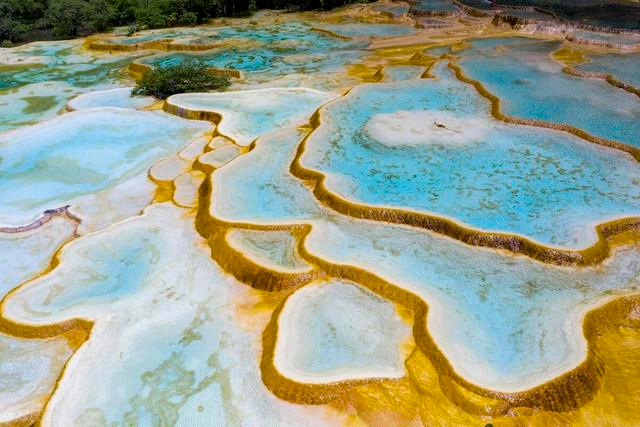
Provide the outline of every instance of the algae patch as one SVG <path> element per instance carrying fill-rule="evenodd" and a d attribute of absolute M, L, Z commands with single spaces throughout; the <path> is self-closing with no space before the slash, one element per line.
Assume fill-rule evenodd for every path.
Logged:
<path fill-rule="evenodd" d="M 31 114 L 42 113 L 48 111 L 53 108 L 57 105 L 57 98 L 54 96 L 29 96 L 21 99 L 28 104 L 21 111 L 26 114 Z"/>

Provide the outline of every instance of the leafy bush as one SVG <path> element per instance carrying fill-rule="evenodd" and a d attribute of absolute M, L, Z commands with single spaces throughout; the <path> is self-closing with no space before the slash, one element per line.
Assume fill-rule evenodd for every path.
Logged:
<path fill-rule="evenodd" d="M 222 90 L 229 86 L 230 82 L 228 77 L 213 75 L 209 72 L 206 65 L 197 61 L 191 62 L 168 67 L 154 69 L 144 74 L 132 93 L 135 95 L 142 95 L 153 96 L 160 99 L 164 99 L 174 94 L 193 92 L 205 92 L 209 91 Z"/>

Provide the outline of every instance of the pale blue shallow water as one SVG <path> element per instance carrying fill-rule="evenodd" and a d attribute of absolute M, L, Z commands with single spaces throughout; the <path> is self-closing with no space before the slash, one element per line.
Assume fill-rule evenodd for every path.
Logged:
<path fill-rule="evenodd" d="M 78 318 L 95 321 L 91 336 L 67 367 L 65 378 L 50 401 L 45 423 L 53 425 L 216 425 L 236 425 L 245 420 L 252 426 L 301 425 L 327 425 L 331 418 L 322 414 L 325 409 L 292 405 L 275 397 L 262 383 L 257 355 L 260 351 L 262 325 L 248 328 L 238 323 L 237 306 L 255 298 L 257 294 L 230 277 L 211 260 L 208 248 L 193 228 L 193 217 L 169 203 L 158 203 L 146 209 L 144 214 L 119 223 L 103 231 L 82 236 L 67 246 L 61 254 L 61 262 L 54 270 L 30 283 L 15 294 L 11 317 L 31 324 L 48 324 Z M 72 398 L 80 393 L 82 399 Z"/>
<path fill-rule="evenodd" d="M 574 67 L 582 71 L 604 73 L 611 74 L 617 79 L 623 82 L 634 86 L 640 89 L 640 54 L 604 54 L 589 57 L 590 62 Z"/>
<path fill-rule="evenodd" d="M 336 94 L 303 88 L 270 88 L 264 89 L 241 91 L 233 91 L 218 93 L 191 93 L 175 95 L 169 98 L 168 102 L 190 110 L 203 111 L 214 111 L 221 115 L 222 119 L 218 126 L 217 131 L 242 146 L 247 146 L 260 135 L 276 131 L 282 127 L 290 127 L 307 123 L 311 115 L 323 104 L 335 98 Z"/>
<path fill-rule="evenodd" d="M 50 121 L 0 134 L 0 146 L 3 154 L 0 160 L 0 223 L 20 224 L 28 222 L 42 213 L 46 209 L 54 208 L 64 204 L 74 197 L 99 191 L 116 182 L 140 173 L 162 157 L 176 151 L 194 137 L 210 128 L 209 123 L 185 120 L 160 112 L 141 112 L 132 110 L 106 108 L 85 110 L 66 114 Z"/>
<path fill-rule="evenodd" d="M 58 295 L 53 295 L 47 299 L 45 305 L 52 311 L 61 312 L 77 305 L 92 304 L 108 304 L 140 291 L 138 287 L 150 273 L 159 256 L 155 245 L 158 238 L 151 232 L 134 229 L 125 235 L 121 235 L 109 240 L 107 245 L 86 246 L 79 249 L 75 255 L 83 259 L 92 261 L 90 265 L 85 265 L 78 274 L 76 286 L 68 287 L 65 292 Z"/>
<path fill-rule="evenodd" d="M 63 109 L 67 101 L 76 95 L 96 90 L 107 89 L 119 85 L 124 77 L 123 71 L 132 60 L 133 56 L 126 56 L 103 54 L 97 56 L 89 54 L 80 50 L 80 44 L 76 41 L 65 41 L 61 42 L 38 42 L 16 48 L 2 50 L 2 55 L 18 64 L 37 58 L 37 65 L 16 69 L 14 67 L 4 68 L 0 65 L 0 132 L 37 122 L 54 116 Z M 31 99 L 38 108 L 33 108 L 27 101 Z"/>
<path fill-rule="evenodd" d="M 390 37 L 406 35 L 415 33 L 415 29 L 409 25 L 391 24 L 352 23 L 347 24 L 341 24 L 321 25 L 319 28 L 325 29 L 337 34 L 348 37 Z"/>
<path fill-rule="evenodd" d="M 574 77 L 561 72 L 563 65 L 551 59 L 549 55 L 560 47 L 561 42 L 547 42 L 524 38 L 506 38 L 480 39 L 471 42 L 472 47 L 459 53 L 461 58 L 459 63 L 466 75 L 481 82 L 489 92 L 500 98 L 502 113 L 528 119 L 537 119 L 574 126 L 597 136 L 640 147 L 640 98 L 615 88 L 603 81 Z"/>
<path fill-rule="evenodd" d="M 487 385 L 510 388 L 537 375 L 545 375 L 567 362 L 569 354 L 576 350 L 563 320 L 570 314 L 575 321 L 569 324 L 579 328 L 579 307 L 620 288 L 637 286 L 633 278 L 637 273 L 632 254 L 621 255 L 604 268 L 586 269 L 577 274 L 574 270 L 547 265 L 489 250 L 475 249 L 451 240 L 408 228 L 347 219 L 338 215 L 327 217 L 313 202 L 311 193 L 287 173 L 288 165 L 295 153 L 295 133 L 291 132 L 267 140 L 233 166 L 244 172 L 240 176 L 222 169 L 214 174 L 215 197 L 212 214 L 221 214 L 224 219 L 254 222 L 299 222 L 306 219 L 317 225 L 304 246 L 315 254 L 337 263 L 361 266 L 419 294 L 433 307 L 430 315 L 439 317 L 441 327 L 436 334 L 436 341 L 460 372 Z M 269 173 L 261 173 L 261 165 L 270 165 Z M 242 167 L 241 162 L 255 166 L 253 171 Z M 238 193 L 244 194 L 242 202 L 234 202 Z"/>
<path fill-rule="evenodd" d="M 132 61 L 132 57 L 113 55 L 106 55 L 98 57 L 85 54 L 79 54 L 73 50 L 79 45 L 73 42 L 43 42 L 13 49 L 20 55 L 26 57 L 42 57 L 44 63 L 40 66 L 36 66 L 17 71 L 11 69 L 4 71 L 0 68 L 0 89 L 10 89 L 26 84 L 48 81 L 59 81 L 79 87 L 87 87 L 102 83 L 116 82 L 121 78 L 120 71 Z"/>
<path fill-rule="evenodd" d="M 289 165 L 295 155 L 297 144 L 302 136 L 296 129 L 270 135 L 259 140 L 253 150 L 226 167 L 214 172 L 212 181 L 214 195 L 210 211 L 214 217 L 234 222 L 293 224 L 310 223 L 314 227 L 303 245 L 312 254 L 333 263 L 360 267 L 420 296 L 430 306 L 428 327 L 437 344 L 457 372 L 474 383 L 501 390 L 523 389 L 542 383 L 574 367 L 584 358 L 585 349 L 581 331 L 582 314 L 592 304 L 609 296 L 638 289 L 637 247 L 622 248 L 601 265 L 578 270 L 541 263 L 499 251 L 472 247 L 452 239 L 413 228 L 352 219 L 320 207 L 309 189 L 289 174 Z"/>
<path fill-rule="evenodd" d="M 329 175 L 324 184 L 329 190 L 352 202 L 401 208 L 447 216 L 477 229 L 516 233 L 547 244 L 576 248 L 591 245 L 596 239 L 594 225 L 614 217 L 640 214 L 640 167 L 630 156 L 585 142 L 568 134 L 531 127 L 507 125 L 489 118 L 489 104 L 469 86 L 457 81 L 443 64 L 436 68 L 437 80 L 426 79 L 395 83 L 366 85 L 353 90 L 345 97 L 322 108 L 322 126 L 309 137 L 301 161 L 302 165 Z M 403 120 L 391 115 L 386 129 L 396 146 L 385 143 L 367 127 L 377 115 L 404 111 L 419 115 Z M 431 120 L 447 124 L 457 132 L 444 132 L 429 123 L 406 134 L 393 127 L 407 127 L 422 120 Z M 406 142 L 416 135 L 424 139 L 414 145 Z M 421 110 L 429 113 L 429 117 L 419 116 Z"/>
<path fill-rule="evenodd" d="M 569 34 L 567 37 L 570 40 L 577 40 L 578 42 L 593 41 L 600 44 L 623 47 L 627 49 L 632 49 L 640 45 L 640 36 L 636 34 L 628 34 L 622 33 L 618 34 L 614 33 L 609 33 L 590 31 L 580 31 L 580 30 Z"/>
<path fill-rule="evenodd" d="M 393 5 L 379 4 L 381 5 L 376 5 L 376 9 L 383 12 L 390 14 L 395 17 L 400 17 L 407 14 L 409 7 L 399 4 L 397 6 Z"/>
<path fill-rule="evenodd" d="M 500 390 L 521 390 L 541 383 L 577 365 L 585 356 L 582 334 L 582 315 L 592 304 L 622 292 L 638 291 L 638 249 L 618 252 L 602 266 L 578 270 L 546 265 L 520 257 L 515 257 L 484 249 L 474 249 L 457 242 L 398 226 L 373 226 L 362 221 L 344 221 L 319 228 L 309 236 L 305 245 L 315 256 L 341 264 L 353 265 L 367 270 L 419 295 L 430 305 L 428 327 L 437 344 L 459 374 L 477 384 Z"/>
<path fill-rule="evenodd" d="M 426 67 L 411 65 L 400 65 L 398 66 L 389 66 L 384 69 L 384 82 L 399 81 L 403 81 L 413 79 L 419 79 L 426 70 Z"/>
<path fill-rule="evenodd" d="M 79 110 L 92 108 L 111 107 L 137 109 L 141 109 L 154 103 L 157 99 L 149 96 L 132 96 L 131 92 L 133 88 L 127 87 L 100 91 L 95 91 L 90 93 L 84 94 L 72 99 L 67 105 L 68 109 L 73 110 Z"/>
<path fill-rule="evenodd" d="M 411 5 L 411 10 L 420 13 L 454 13 L 460 10 L 451 0 L 419 0 Z"/>
<path fill-rule="evenodd" d="M 408 337 L 409 328 L 402 323 L 393 305 L 388 301 L 353 283 L 334 280 L 309 285 L 295 292 L 288 300 L 279 318 L 279 331 L 274 363 L 278 369 L 284 369 L 285 375 L 292 371 L 296 374 L 292 379 L 315 382 L 328 382 L 359 377 L 402 376 L 402 362 L 398 350 L 399 343 Z"/>

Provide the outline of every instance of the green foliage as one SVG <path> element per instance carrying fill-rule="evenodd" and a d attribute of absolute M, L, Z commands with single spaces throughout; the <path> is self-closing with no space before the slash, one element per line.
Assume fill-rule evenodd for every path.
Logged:
<path fill-rule="evenodd" d="M 289 8 L 305 9 L 330 8 L 350 3 L 369 0 L 0 0 L 0 41 L 7 40 L 17 42 L 31 39 L 35 37 L 46 37 L 52 34 L 59 37 L 75 37 L 106 30 L 113 26 L 134 25 L 136 29 L 182 26 L 200 24 L 211 18 L 246 13 L 249 9 L 258 8 L 280 9 Z"/>
<path fill-rule="evenodd" d="M 198 24 L 211 17 L 215 17 L 221 15 L 220 4 L 220 0 L 215 1 L 197 0 L 142 0 L 135 10 L 135 20 L 141 27 L 150 28 L 157 28 L 180 25 L 182 26 Z"/>
<path fill-rule="evenodd" d="M 37 20 L 41 18 L 47 6 L 46 0 L 0 0 L 0 40 L 18 41 L 22 36 L 34 28 Z"/>
<path fill-rule="evenodd" d="M 110 27 L 113 17 L 112 9 L 108 3 L 108 0 L 51 0 L 45 15 L 45 19 L 51 26 L 55 35 L 64 36 L 77 36 L 86 35 L 98 31 L 103 31 Z"/>
<path fill-rule="evenodd" d="M 212 75 L 208 70 L 206 65 L 197 61 L 193 61 L 188 63 L 162 68 L 154 69 L 146 73 L 138 83 L 136 88 L 131 92 L 135 95 L 142 95 L 153 96 L 160 99 L 164 99 L 174 94 L 180 93 L 213 91 L 222 90 L 229 86 L 230 82 L 228 77 Z"/>
<path fill-rule="evenodd" d="M 112 14 L 113 24 L 118 26 L 125 25 L 131 25 L 135 23 L 135 12 L 139 2 L 138 0 L 109 0 L 110 8 L 111 6 Z"/>

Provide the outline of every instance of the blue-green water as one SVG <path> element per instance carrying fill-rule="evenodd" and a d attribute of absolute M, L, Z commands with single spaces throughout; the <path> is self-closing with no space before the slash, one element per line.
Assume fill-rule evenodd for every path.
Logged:
<path fill-rule="evenodd" d="M 611 75 L 624 83 L 640 88 L 640 55 L 636 54 L 618 54 L 612 53 L 599 55 L 589 56 L 589 62 L 575 66 L 579 70 L 589 72 L 605 73 Z"/>
<path fill-rule="evenodd" d="M 366 46 L 366 42 L 340 39 L 317 31 L 312 31 L 310 26 L 299 23 L 289 23 L 266 28 L 227 28 L 229 38 L 238 37 L 257 44 L 241 48 L 220 48 L 197 54 L 183 53 L 174 53 L 145 58 L 140 62 L 159 67 L 170 66 L 194 59 L 203 62 L 211 67 L 236 69 L 251 75 L 260 75 L 264 78 L 274 78 L 296 73 L 315 73 L 321 71 L 331 72 L 339 69 L 358 58 L 364 53 L 359 50 Z"/>
<path fill-rule="evenodd" d="M 161 112 L 140 112 L 132 110 L 106 108 L 85 110 L 66 114 L 54 120 L 0 134 L 0 146 L 2 150 L 0 161 L 0 223 L 20 224 L 29 222 L 47 209 L 58 207 L 81 195 L 96 192 L 114 183 L 144 171 L 160 158 L 177 150 L 192 138 L 211 128 L 207 123 L 183 120 Z"/>
<path fill-rule="evenodd" d="M 298 142 L 304 135 L 292 129 L 261 138 L 253 150 L 226 167 L 213 172 L 213 197 L 210 214 L 225 221 L 267 224 L 313 224 L 311 232 L 303 246 L 313 255 L 335 264 L 360 267 L 420 296 L 430 306 L 428 327 L 438 346 L 458 373 L 477 384 L 500 390 L 518 390 L 537 385 L 578 364 L 584 357 L 586 347 L 579 329 L 582 315 L 593 303 L 609 296 L 638 289 L 637 246 L 616 251 L 603 265 L 580 269 L 553 266 L 503 252 L 471 247 L 449 238 L 417 229 L 349 218 L 319 207 L 311 191 L 289 173 L 289 166 L 295 155 Z"/>
<path fill-rule="evenodd" d="M 620 90 L 602 81 L 581 78 L 568 75 L 562 72 L 563 65 L 551 59 L 549 55 L 560 47 L 560 42 L 520 38 L 495 38 L 474 40 L 470 49 L 461 51 L 459 63 L 466 75 L 481 82 L 489 92 L 500 98 L 502 113 L 527 119 L 535 119 L 573 126 L 584 130 L 596 136 L 640 147 L 640 98 Z"/>
<path fill-rule="evenodd" d="M 596 240 L 594 225 L 614 217 L 635 215 L 640 212 L 640 169 L 630 156 L 596 146 L 564 133 L 529 127 L 506 125 L 489 117 L 489 104 L 469 86 L 456 80 L 443 63 L 435 69 L 437 79 L 411 80 L 403 83 L 373 84 L 357 87 L 346 96 L 322 109 L 322 126 L 309 137 L 301 165 L 326 174 L 325 187 L 348 200 L 369 205 L 387 206 L 446 216 L 475 228 L 520 234 L 547 244 L 569 247 L 585 247 Z"/>

